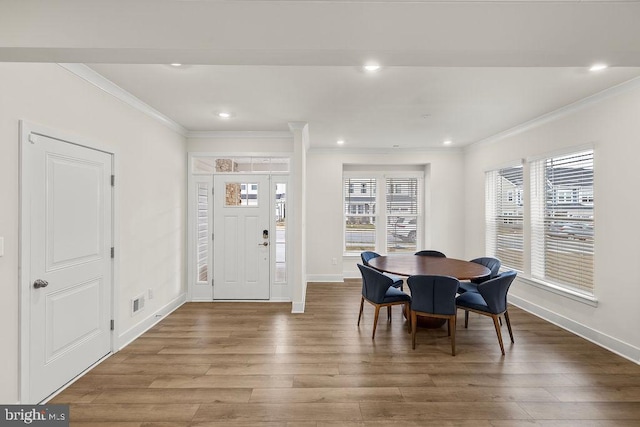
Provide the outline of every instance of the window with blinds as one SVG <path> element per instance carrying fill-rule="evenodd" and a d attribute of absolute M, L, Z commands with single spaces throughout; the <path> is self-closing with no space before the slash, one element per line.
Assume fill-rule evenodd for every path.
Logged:
<path fill-rule="evenodd" d="M 588 294 L 593 295 L 594 249 L 594 196 L 593 149 L 567 155 L 543 159 L 531 163 L 531 273 L 533 277 Z"/>
<path fill-rule="evenodd" d="M 209 239 L 208 216 L 209 207 L 208 203 L 209 185 L 206 183 L 197 183 L 197 221 L 196 225 L 197 229 L 196 248 L 196 256 L 197 282 L 208 282 L 208 245 Z"/>
<path fill-rule="evenodd" d="M 345 252 L 375 251 L 376 245 L 376 178 L 346 178 L 344 181 L 344 206 L 345 228 Z"/>
<path fill-rule="evenodd" d="M 515 166 L 487 172 L 485 178 L 485 193 L 486 251 L 489 256 L 493 256 L 501 260 L 503 267 L 523 271 L 524 260 L 523 233 L 523 166 Z"/>
<path fill-rule="evenodd" d="M 415 252 L 417 248 L 416 244 L 418 228 L 419 205 L 418 200 L 419 195 L 418 188 L 419 182 L 417 178 L 386 178 L 386 202 L 387 246 L 387 252 L 402 251 L 411 251 Z"/>
<path fill-rule="evenodd" d="M 415 173 L 407 172 L 353 172 L 347 171 L 343 180 L 344 203 L 344 252 L 349 253 L 359 253 L 363 251 L 373 251 L 381 253 L 406 252 L 415 252 L 421 241 L 422 225 L 421 201 L 422 197 L 423 175 L 420 171 Z"/>

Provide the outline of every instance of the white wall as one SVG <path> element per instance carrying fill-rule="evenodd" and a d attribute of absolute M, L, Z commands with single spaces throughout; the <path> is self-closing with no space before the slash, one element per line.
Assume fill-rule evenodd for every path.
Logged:
<path fill-rule="evenodd" d="M 565 148 L 590 144 L 594 146 L 595 202 L 595 293 L 599 306 L 593 307 L 517 280 L 510 290 L 511 300 L 519 305 L 635 360 L 640 362 L 640 334 L 637 327 L 640 322 L 638 303 L 640 299 L 640 280 L 636 270 L 640 254 L 635 223 L 640 209 L 640 198 L 635 195 L 640 179 L 638 160 L 640 156 L 640 82 L 630 82 L 622 89 L 613 89 L 608 96 L 601 96 L 538 126 L 494 142 L 478 144 L 467 149 L 465 163 L 466 202 L 461 206 L 466 213 L 466 259 L 484 254 L 484 171 L 507 165 L 515 160 L 543 155 Z"/>
<path fill-rule="evenodd" d="M 154 312 L 179 299 L 185 292 L 185 231 L 186 145 L 183 137 L 55 64 L 30 64 L 0 63 L 0 236 L 4 237 L 5 255 L 0 258 L 0 326 L 0 403 L 16 403 L 18 399 L 19 354 L 18 289 L 19 186 L 19 132 L 18 121 L 22 119 L 91 141 L 116 151 L 117 178 L 116 201 L 118 269 L 116 279 L 119 297 L 115 303 L 120 315 L 115 319 L 120 336 L 128 337 Z M 130 297 L 146 292 L 150 288 L 154 290 L 154 300 L 148 300 L 144 313 L 130 317 Z"/>
<path fill-rule="evenodd" d="M 243 155 L 269 154 L 275 156 L 284 156 L 293 152 L 293 137 L 275 137 L 257 136 L 253 137 L 249 136 L 243 136 L 244 132 L 238 132 L 238 137 L 224 136 L 192 137 L 187 138 L 187 152 L 214 153 L 229 153 Z M 268 132 L 263 133 L 268 135 Z"/>
<path fill-rule="evenodd" d="M 358 164 L 429 165 L 430 174 L 425 178 L 425 183 L 429 188 L 430 197 L 425 201 L 425 246 L 440 250 L 452 257 L 462 257 L 465 251 L 464 240 L 464 159 L 463 152 L 454 148 L 449 150 L 370 152 L 357 153 L 339 150 L 310 150 L 307 156 L 307 276 L 310 281 L 331 281 L 340 280 L 344 277 L 360 277 L 355 263 L 360 262 L 360 257 L 343 257 L 343 189 L 342 174 L 343 164 Z M 337 258 L 337 265 L 332 265 L 332 258 Z"/>

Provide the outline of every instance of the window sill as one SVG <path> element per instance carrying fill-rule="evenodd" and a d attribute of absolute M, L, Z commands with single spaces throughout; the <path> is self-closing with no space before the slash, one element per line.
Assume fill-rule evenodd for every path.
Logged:
<path fill-rule="evenodd" d="M 595 296 L 585 294 L 558 286 L 552 283 L 529 277 L 518 276 L 518 280 L 526 284 L 573 300 L 594 307 L 598 307 L 598 301 Z"/>

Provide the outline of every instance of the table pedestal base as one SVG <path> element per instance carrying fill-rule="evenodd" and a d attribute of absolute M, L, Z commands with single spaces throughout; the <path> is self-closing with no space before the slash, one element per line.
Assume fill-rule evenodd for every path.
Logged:
<path fill-rule="evenodd" d="M 441 327 L 445 325 L 447 320 L 443 318 L 439 318 L 422 316 L 417 316 L 417 325 L 419 328 L 436 329 Z"/>
<path fill-rule="evenodd" d="M 431 329 L 436 329 L 441 327 L 446 324 L 446 319 L 429 317 L 421 316 L 417 316 L 417 326 L 419 327 Z"/>

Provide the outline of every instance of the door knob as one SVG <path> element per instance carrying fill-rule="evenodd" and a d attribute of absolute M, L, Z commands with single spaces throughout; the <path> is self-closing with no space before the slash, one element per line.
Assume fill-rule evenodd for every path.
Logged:
<path fill-rule="evenodd" d="M 37 289 L 39 288 L 43 288 L 48 286 L 48 282 L 44 280 L 40 279 L 38 279 L 33 283 L 33 287 Z"/>
<path fill-rule="evenodd" d="M 264 247 L 268 246 L 268 242 L 262 242 L 264 243 L 259 243 L 258 246 L 266 246 Z"/>

